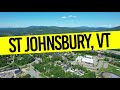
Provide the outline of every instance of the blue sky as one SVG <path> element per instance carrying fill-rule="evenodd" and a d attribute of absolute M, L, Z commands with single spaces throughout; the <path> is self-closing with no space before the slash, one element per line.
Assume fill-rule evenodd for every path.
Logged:
<path fill-rule="evenodd" d="M 34 26 L 53 26 L 70 27 L 84 26 L 97 27 L 110 27 L 119 26 L 120 24 L 120 12 L 0 12 L 0 27 L 24 27 L 36 25 Z"/>

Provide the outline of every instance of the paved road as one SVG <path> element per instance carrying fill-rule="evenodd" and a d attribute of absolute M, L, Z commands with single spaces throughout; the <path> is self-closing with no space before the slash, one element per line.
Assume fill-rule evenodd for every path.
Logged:
<path fill-rule="evenodd" d="M 95 68 L 101 68 L 103 65 L 103 61 L 99 61 L 98 66 Z"/>
<path fill-rule="evenodd" d="M 34 70 L 34 66 L 33 68 L 32 64 L 39 60 L 43 60 L 40 58 L 36 58 L 36 60 L 28 64 L 22 66 L 18 66 L 21 68 L 25 67 L 27 65 L 29 68 L 29 70 L 26 70 L 26 73 L 30 74 L 32 77 L 39 78 L 43 78 L 40 76 L 40 72 L 36 70 Z M 13 55 L 13 61 L 8 65 L 4 67 L 0 68 L 1 69 L 5 68 L 14 63 L 14 61 L 15 55 Z M 33 57 L 30 53 L 29 55 L 32 57 Z M 8 72 L 12 72 L 10 71 L 5 71 Z"/>
<path fill-rule="evenodd" d="M 29 70 L 26 70 L 27 73 L 31 75 L 31 77 L 39 78 L 43 78 L 40 76 L 40 72 L 36 70 L 34 70 L 34 66 L 33 68 L 32 64 L 39 60 L 41 60 L 41 58 L 35 58 L 36 60 L 26 65 L 29 66 Z M 32 57 L 33 57 L 30 53 L 29 55 Z"/>
<path fill-rule="evenodd" d="M 32 69 L 28 70 L 30 71 L 26 71 L 27 73 L 31 75 L 31 77 L 40 78 L 38 74 Z"/>
<path fill-rule="evenodd" d="M 40 72 L 34 70 L 32 66 L 30 66 L 29 70 L 26 71 L 27 73 L 31 75 L 31 77 L 40 78 L 42 78 L 40 76 Z"/>
<path fill-rule="evenodd" d="M 119 55 L 120 55 L 120 51 L 108 50 L 101 50 L 104 52 L 96 51 L 94 52 L 102 53 L 106 52 L 107 53 L 113 53 Z"/>
<path fill-rule="evenodd" d="M 104 63 L 103 67 L 106 68 L 108 68 L 108 63 L 106 63 L 108 62 Z"/>
<path fill-rule="evenodd" d="M 104 78 L 120 78 L 120 77 L 112 73 L 107 72 L 103 72 L 102 75 Z"/>
<path fill-rule="evenodd" d="M 109 50 L 105 50 L 105 52 L 110 53 L 112 53 L 120 55 L 120 51 Z"/>
<path fill-rule="evenodd" d="M 19 66 L 20 68 L 24 68 L 23 67 L 31 65 L 35 63 L 36 61 L 41 60 L 43 59 L 40 58 L 35 58 L 35 61 L 32 62 L 24 65 L 23 66 Z M 33 57 L 30 53 L 29 55 L 32 57 Z"/>
<path fill-rule="evenodd" d="M 0 68 L 0 70 L 6 68 L 10 65 L 14 63 L 15 54 L 14 56 L 13 54 L 13 61 L 8 65 Z"/>

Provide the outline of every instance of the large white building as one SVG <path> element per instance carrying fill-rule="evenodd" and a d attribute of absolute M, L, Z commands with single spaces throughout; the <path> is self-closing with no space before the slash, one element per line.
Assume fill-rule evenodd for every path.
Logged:
<path fill-rule="evenodd" d="M 86 57 L 80 56 L 79 56 L 75 59 L 76 60 L 71 63 L 75 65 L 76 64 L 86 64 L 84 63 L 88 64 L 91 64 L 96 65 L 97 60 L 96 62 L 95 58 L 94 60 L 92 56 L 88 55 L 84 56 Z"/>
<path fill-rule="evenodd" d="M 80 61 L 93 64 L 94 62 L 94 60 L 89 58 L 84 58 Z"/>
<path fill-rule="evenodd" d="M 91 63 L 92 65 L 94 62 L 94 61 L 92 57 L 93 56 L 86 55 L 85 57 L 79 56 L 76 58 L 76 61 L 79 62 Z"/>

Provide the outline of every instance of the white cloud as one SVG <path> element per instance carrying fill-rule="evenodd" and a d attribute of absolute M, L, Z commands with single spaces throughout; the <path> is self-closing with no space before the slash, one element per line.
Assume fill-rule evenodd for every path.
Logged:
<path fill-rule="evenodd" d="M 69 15 L 68 16 L 64 16 L 60 17 L 63 19 L 70 18 L 77 18 L 77 16 Z"/>
<path fill-rule="evenodd" d="M 102 27 L 106 27 L 111 28 L 109 27 L 114 27 L 114 26 L 110 24 L 105 24 L 107 25 L 99 25 Z"/>
<path fill-rule="evenodd" d="M 67 17 L 72 18 L 76 18 L 77 16 L 70 15 Z"/>
<path fill-rule="evenodd" d="M 66 19 L 67 17 L 66 16 L 62 16 L 61 18 Z"/>
<path fill-rule="evenodd" d="M 112 27 L 115 27 L 120 26 L 120 24 L 116 24 Z"/>

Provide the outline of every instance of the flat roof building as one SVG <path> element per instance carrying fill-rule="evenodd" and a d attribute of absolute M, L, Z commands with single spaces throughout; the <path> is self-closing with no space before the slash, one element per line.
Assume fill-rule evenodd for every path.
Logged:
<path fill-rule="evenodd" d="M 94 61 L 92 58 L 92 56 L 88 55 L 84 56 L 86 57 L 78 56 L 76 59 L 77 62 L 81 62 L 92 63 L 93 65 Z"/>
<path fill-rule="evenodd" d="M 92 63 L 93 65 L 94 61 L 95 60 L 87 58 L 83 58 L 82 60 L 83 61 L 81 62 Z"/>

